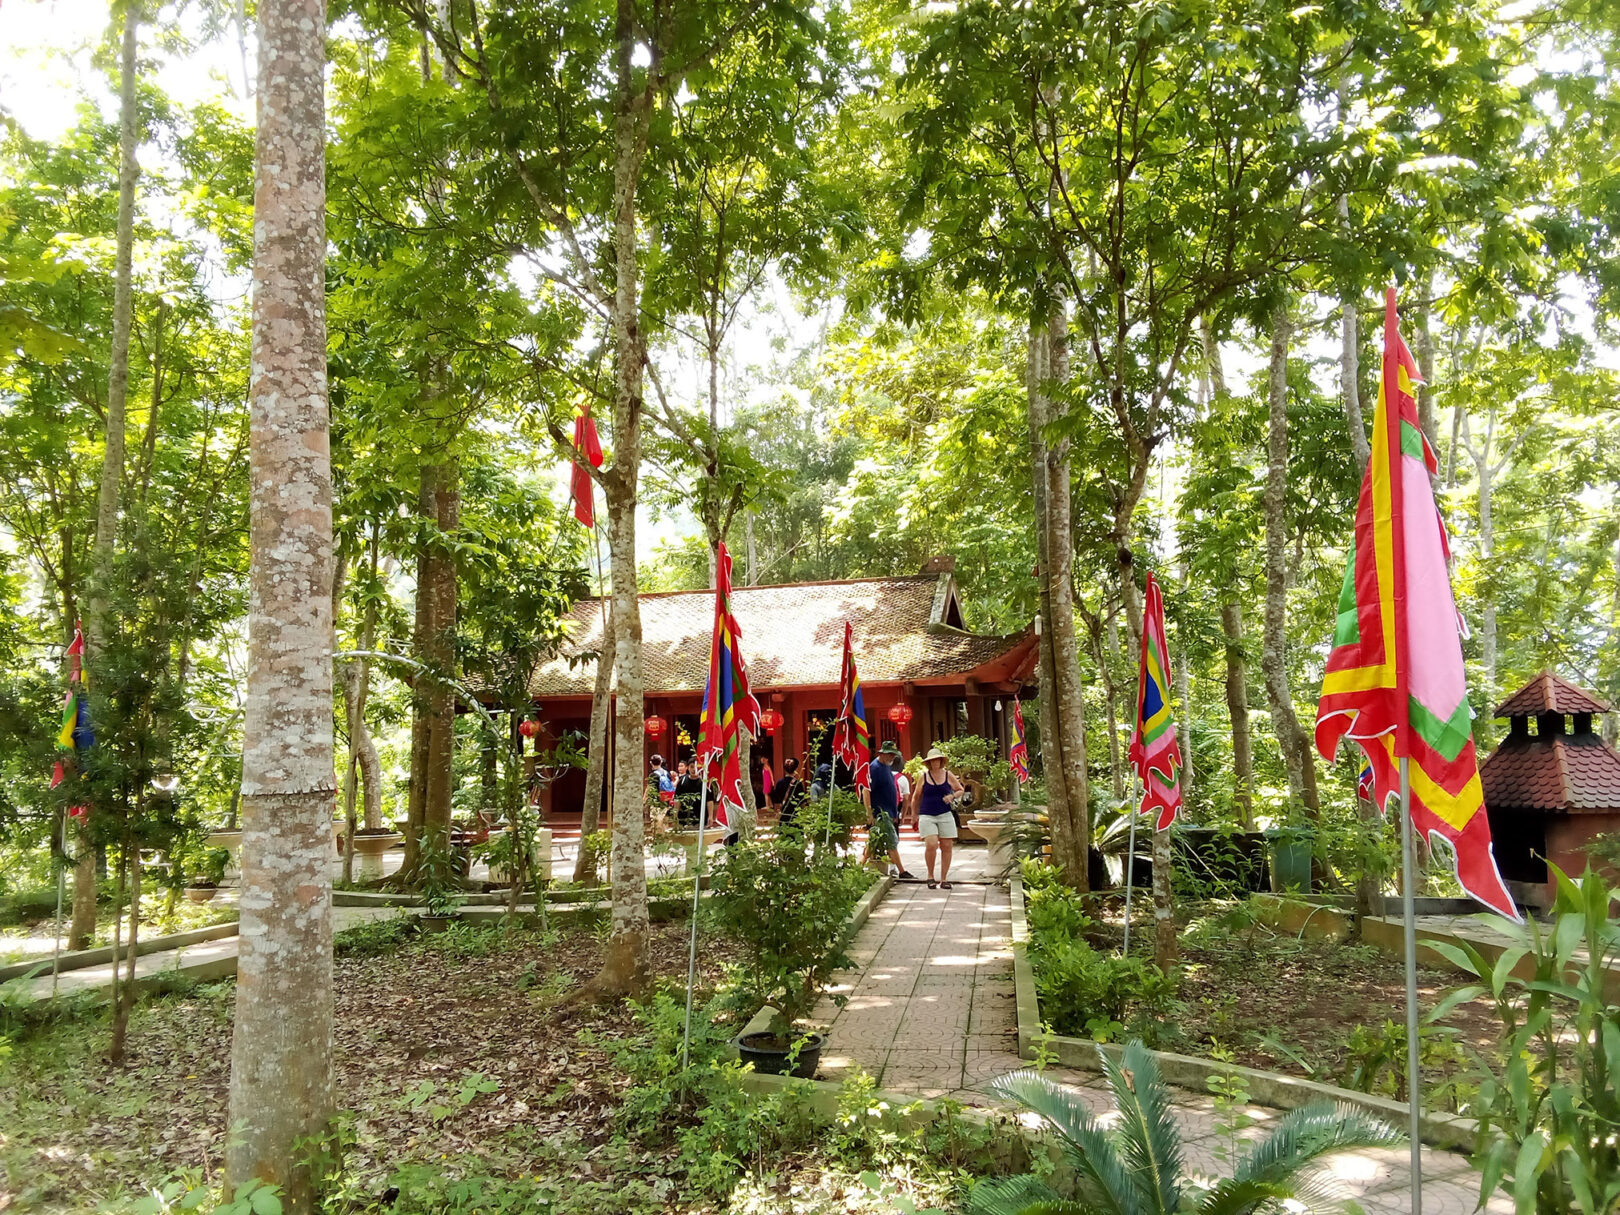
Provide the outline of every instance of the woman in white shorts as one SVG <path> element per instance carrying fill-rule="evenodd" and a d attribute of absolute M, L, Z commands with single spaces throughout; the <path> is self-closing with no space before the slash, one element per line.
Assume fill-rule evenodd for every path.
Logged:
<path fill-rule="evenodd" d="M 948 757 L 936 746 L 925 757 L 925 769 L 914 787 L 912 799 L 920 833 L 924 841 L 928 888 L 952 889 L 948 875 L 957 828 L 951 807 L 965 787 L 947 768 Z M 936 854 L 940 862 L 939 881 L 934 876 Z"/>

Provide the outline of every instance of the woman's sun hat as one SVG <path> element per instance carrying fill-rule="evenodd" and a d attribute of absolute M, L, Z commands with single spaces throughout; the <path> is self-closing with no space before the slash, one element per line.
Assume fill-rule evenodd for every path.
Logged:
<path fill-rule="evenodd" d="M 948 762 L 949 757 L 937 746 L 930 749 L 924 758 L 925 765 L 937 760 Z"/>

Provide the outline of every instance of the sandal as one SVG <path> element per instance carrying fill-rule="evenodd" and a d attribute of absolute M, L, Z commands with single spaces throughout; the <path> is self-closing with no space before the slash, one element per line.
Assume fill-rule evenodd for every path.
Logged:
<path fill-rule="evenodd" d="M 933 890 L 937 888 L 938 884 L 934 879 L 930 878 L 927 882 L 927 889 Z"/>
<path fill-rule="evenodd" d="M 943 881 L 940 885 L 942 889 L 948 891 L 952 889 L 952 883 L 948 881 Z"/>
<path fill-rule="evenodd" d="M 896 876 L 901 880 L 915 880 L 914 875 L 908 871 L 901 869 Z"/>

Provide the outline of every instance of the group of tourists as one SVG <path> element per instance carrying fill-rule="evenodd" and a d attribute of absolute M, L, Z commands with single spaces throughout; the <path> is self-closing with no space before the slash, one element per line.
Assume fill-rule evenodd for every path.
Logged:
<path fill-rule="evenodd" d="M 958 825 L 954 809 L 966 791 L 963 783 L 948 769 L 948 757 L 936 746 L 925 755 L 923 771 L 914 783 L 903 770 L 904 760 L 897 742 L 885 741 L 870 767 L 870 788 L 862 791 L 870 814 L 869 855 L 880 863 L 885 857 L 895 877 L 915 881 L 915 876 L 905 869 L 899 851 L 899 831 L 903 824 L 915 825 L 923 841 L 928 889 L 952 889 L 949 874 Z M 769 763 L 756 753 L 750 762 L 750 781 L 757 806 L 777 813 L 779 823 L 791 823 L 805 804 L 830 796 L 834 772 L 831 763 L 820 764 L 808 785 L 802 777 L 800 761 L 791 757 L 784 760 L 780 777 L 773 772 Z M 651 757 L 650 787 L 674 809 L 676 821 L 683 828 L 697 828 L 704 795 L 703 781 L 695 766 L 680 760 L 671 774 L 660 754 Z M 712 781 L 709 796 L 716 796 Z"/>

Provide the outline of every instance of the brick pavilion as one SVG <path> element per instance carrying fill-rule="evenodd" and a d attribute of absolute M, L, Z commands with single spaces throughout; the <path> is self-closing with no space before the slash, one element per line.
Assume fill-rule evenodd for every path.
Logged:
<path fill-rule="evenodd" d="M 1510 720 L 1509 736 L 1481 765 L 1480 773 L 1497 863 L 1516 898 L 1531 905 L 1546 906 L 1552 901 L 1549 860 L 1574 877 L 1585 871 L 1590 860 L 1584 849 L 1597 835 L 1620 831 L 1620 755 L 1594 731 L 1594 719 L 1611 708 L 1605 701 L 1545 670 L 1499 705 L 1494 716 Z"/>
<path fill-rule="evenodd" d="M 934 741 L 972 732 L 995 740 L 1005 755 L 1013 698 L 1026 693 L 1035 676 L 1038 644 L 1033 629 L 997 637 L 966 631 L 951 557 L 938 557 L 916 575 L 828 582 L 734 587 L 732 604 L 754 690 L 762 709 L 780 714 L 780 724 L 754 744 L 775 770 L 787 756 L 826 761 L 830 745 L 828 725 L 838 710 L 844 621 L 850 620 L 868 720 L 879 743 L 893 738 L 908 758 Z M 663 722 L 662 734 L 646 739 L 646 757 L 660 752 L 671 765 L 692 755 L 705 684 L 714 606 L 712 590 L 641 595 L 647 717 Z M 558 653 L 537 669 L 530 686 L 540 723 L 550 738 L 576 731 L 587 736 L 602 618 L 598 599 L 577 602 L 565 627 L 569 637 Z M 548 818 L 572 816 L 583 810 L 585 772 L 575 769 L 547 790 L 542 804 Z M 910 708 L 910 720 L 899 725 L 888 716 L 897 703 Z"/>

